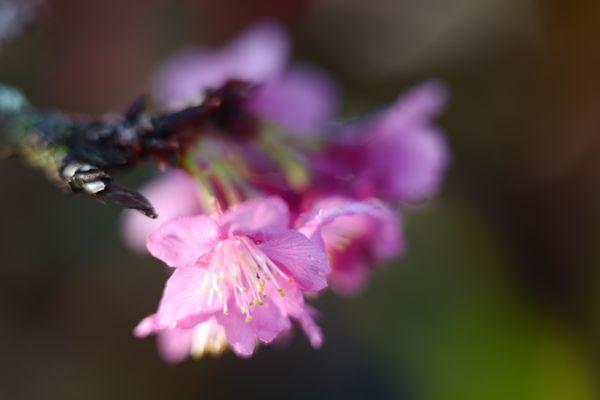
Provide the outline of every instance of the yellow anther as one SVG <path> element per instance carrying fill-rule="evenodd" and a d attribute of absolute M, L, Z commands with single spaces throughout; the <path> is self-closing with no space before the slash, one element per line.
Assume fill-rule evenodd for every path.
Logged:
<path fill-rule="evenodd" d="M 265 303 L 259 300 L 254 300 L 253 305 L 256 306 L 261 306 L 265 304 Z"/>
<path fill-rule="evenodd" d="M 277 290 L 279 293 L 281 297 L 285 297 L 286 295 L 285 291 L 282 289 L 277 289 Z"/>
<path fill-rule="evenodd" d="M 248 315 L 245 320 L 246 323 L 250 323 L 252 321 L 252 317 Z"/>

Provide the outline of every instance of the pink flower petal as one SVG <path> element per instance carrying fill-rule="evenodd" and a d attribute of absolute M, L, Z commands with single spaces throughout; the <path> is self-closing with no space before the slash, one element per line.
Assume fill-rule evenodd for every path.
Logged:
<path fill-rule="evenodd" d="M 167 108 L 174 109 L 187 105 L 197 103 L 202 97 L 207 89 L 217 87 L 226 81 L 226 76 L 219 67 L 220 62 L 211 50 L 200 48 L 188 48 L 178 52 L 158 68 L 154 75 L 152 92 L 157 101 Z"/>
<path fill-rule="evenodd" d="M 252 321 L 249 323 L 257 338 L 264 343 L 270 343 L 282 332 L 290 330 L 291 326 L 288 316 L 274 305 L 272 301 L 267 301 L 264 305 L 252 308 Z M 281 296 L 273 290 L 270 295 L 274 296 Z"/>
<path fill-rule="evenodd" d="M 176 268 L 167 282 L 156 316 L 156 325 L 160 328 L 190 328 L 210 317 L 214 312 L 220 312 L 223 308 L 219 300 L 216 298 L 211 299 L 206 288 L 208 284 L 205 280 L 206 271 L 202 268 L 194 267 L 188 268 Z M 224 301 L 228 301 L 225 297 Z"/>
<path fill-rule="evenodd" d="M 311 306 L 305 303 L 303 295 L 296 285 L 286 282 L 279 282 L 280 285 L 286 294 L 283 298 L 278 293 L 274 293 L 272 297 L 275 304 L 288 315 L 297 321 L 309 340 L 313 348 L 321 348 L 323 341 L 323 335 L 321 329 L 315 322 L 313 318 L 317 313 Z"/>
<path fill-rule="evenodd" d="M 139 338 L 143 338 L 149 336 L 149 335 L 158 331 L 154 314 L 145 318 L 137 324 L 139 325 L 135 327 L 133 332 L 135 336 Z"/>
<path fill-rule="evenodd" d="M 223 52 L 228 62 L 223 66 L 231 71 L 232 77 L 260 83 L 272 78 L 284 69 L 287 63 L 290 50 L 290 40 L 284 28 L 279 24 L 273 21 L 261 21 L 244 30 Z"/>
<path fill-rule="evenodd" d="M 364 258 L 359 255 L 343 254 L 339 257 L 334 257 L 332 264 L 336 266 L 332 268 L 332 272 L 328 278 L 329 285 L 336 294 L 345 295 L 356 295 L 365 290 L 372 274 L 372 269 L 373 265 L 365 264 Z"/>
<path fill-rule="evenodd" d="M 303 331 L 308 338 L 310 343 L 313 348 L 318 349 L 322 347 L 324 339 L 323 338 L 323 334 L 321 328 L 314 322 L 313 315 L 317 314 L 316 310 L 306 304 L 302 313 L 296 317 Z"/>
<path fill-rule="evenodd" d="M 430 121 L 440 115 L 444 109 L 448 100 L 449 94 L 449 90 L 445 84 L 440 81 L 432 80 L 421 84 L 413 88 L 402 94 L 396 102 L 376 118 L 381 130 L 390 131 L 404 130 L 409 126 L 416 126 L 430 123 Z"/>
<path fill-rule="evenodd" d="M 189 356 L 194 334 L 194 329 L 170 329 L 162 332 L 158 335 L 157 342 L 159 352 L 162 358 L 169 364 L 177 364 L 181 362 Z"/>
<path fill-rule="evenodd" d="M 235 234 L 242 235 L 250 235 L 260 233 L 264 235 L 275 234 L 288 229 L 289 221 L 290 217 L 287 205 L 278 197 L 267 197 L 269 198 L 250 200 L 236 205 L 227 211 L 221 220 L 221 224 L 225 230 L 231 235 Z"/>
<path fill-rule="evenodd" d="M 319 236 L 323 227 L 331 223 L 336 219 L 340 217 L 358 215 L 358 216 L 365 215 L 380 218 L 384 217 L 383 213 L 386 213 L 385 218 L 389 217 L 388 211 L 383 204 L 373 201 L 354 201 L 346 199 L 342 197 L 333 196 L 318 201 L 311 207 L 311 211 L 304 215 L 298 220 L 297 224 L 301 233 L 313 240 L 319 240 Z"/>
<path fill-rule="evenodd" d="M 337 112 L 338 104 L 338 90 L 332 80 L 324 73 L 316 68 L 302 65 L 293 67 L 276 78 L 272 79 L 259 89 L 251 103 L 251 109 L 261 116 L 278 124 L 287 133 L 293 134 L 314 135 L 322 134 L 327 124 L 331 123 Z"/>
<path fill-rule="evenodd" d="M 219 235 L 219 226 L 213 219 L 205 215 L 200 215 L 192 217 L 182 217 L 169 221 L 148 237 L 147 246 L 150 253 L 155 257 L 161 260 L 171 267 L 187 267 L 197 265 L 201 257 L 210 251 L 215 245 Z"/>
<path fill-rule="evenodd" d="M 228 315 L 216 314 L 217 321 L 224 327 L 226 336 L 230 346 L 232 349 L 238 356 L 246 358 L 252 355 L 256 346 L 256 336 L 250 324 L 245 322 L 245 316 L 234 310 Z"/>
<path fill-rule="evenodd" d="M 270 301 L 260 306 L 251 307 L 251 319 L 248 323 L 245 315 L 243 315 L 233 303 L 230 304 L 229 311 L 227 315 L 220 313 L 216 315 L 217 321 L 224 327 L 228 342 L 236 354 L 243 357 L 248 357 L 252 355 L 256 346 L 257 339 L 264 343 L 270 343 L 281 333 L 290 330 L 291 325 L 288 317 Z M 273 296 L 279 296 L 278 292 L 273 294 Z"/>
<path fill-rule="evenodd" d="M 449 149 L 444 135 L 432 126 L 427 128 L 416 128 L 409 132 L 386 138 L 378 143 L 374 143 L 370 149 L 368 159 L 369 167 L 359 179 L 359 184 L 374 185 L 380 188 L 379 193 L 385 197 L 394 198 L 405 201 L 416 202 L 434 195 L 443 179 L 444 172 L 449 162 Z M 392 169 L 395 173 L 383 173 Z"/>
<path fill-rule="evenodd" d="M 252 26 L 243 31 L 232 43 L 222 50 L 202 49 L 187 49 L 176 55 L 159 68 L 154 79 L 154 96 L 162 103 L 169 108 L 176 108 L 186 104 L 198 102 L 206 90 L 217 88 L 230 79 L 240 79 L 258 83 L 264 82 L 280 73 L 287 63 L 290 44 L 286 33 L 281 26 L 273 22 L 263 21 Z"/>
<path fill-rule="evenodd" d="M 200 213 L 200 205 L 198 200 L 197 187 L 193 180 L 185 172 L 177 170 L 170 170 L 143 187 L 140 191 L 153 205 L 158 214 L 158 218 L 153 220 L 135 211 L 128 210 L 123 213 L 122 224 L 122 231 L 126 244 L 133 250 L 139 253 L 147 253 L 146 243 L 148 235 L 166 222 L 176 217 L 193 215 Z"/>
<path fill-rule="evenodd" d="M 319 291 L 327 286 L 326 277 L 330 271 L 326 255 L 323 249 L 318 245 L 300 233 L 295 231 L 287 231 L 257 246 L 272 260 L 282 266 L 284 270 L 288 271 L 293 279 L 297 281 L 302 290 L 311 291 Z"/>

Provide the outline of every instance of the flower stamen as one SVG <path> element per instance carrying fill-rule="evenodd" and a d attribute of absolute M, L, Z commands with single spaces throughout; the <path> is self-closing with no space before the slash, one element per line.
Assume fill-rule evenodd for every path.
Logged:
<path fill-rule="evenodd" d="M 279 267 L 262 252 L 250 238 L 242 236 L 235 236 L 219 243 L 208 263 L 207 276 L 202 283 L 202 287 L 210 291 L 208 299 L 210 305 L 215 295 L 223 305 L 224 315 L 228 312 L 227 304 L 229 300 L 224 297 L 224 293 L 231 293 L 233 298 L 229 298 L 245 317 L 246 322 L 252 322 L 251 307 L 262 307 L 267 296 L 265 289 L 269 282 L 282 297 L 286 295 L 279 283 L 279 279 L 291 279 Z"/>

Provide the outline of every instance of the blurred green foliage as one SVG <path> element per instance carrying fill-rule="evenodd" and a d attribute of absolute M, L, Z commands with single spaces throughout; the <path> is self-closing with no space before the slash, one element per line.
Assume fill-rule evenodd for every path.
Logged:
<path fill-rule="evenodd" d="M 398 371 L 406 371 L 415 381 L 415 399 L 456 399 L 591 400 L 596 398 L 592 378 L 571 338 L 556 322 L 540 316 L 515 288 L 514 278 L 505 272 L 515 261 L 484 215 L 475 208 L 452 199 L 443 199 L 436 207 L 408 220 L 409 256 L 402 262 L 391 266 L 376 279 L 368 293 L 341 306 L 357 329 L 366 346 L 374 348 L 389 365 L 389 379 Z"/>

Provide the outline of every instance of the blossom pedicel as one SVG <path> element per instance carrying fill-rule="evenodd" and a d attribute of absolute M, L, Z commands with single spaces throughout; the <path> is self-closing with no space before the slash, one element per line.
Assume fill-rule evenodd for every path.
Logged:
<path fill-rule="evenodd" d="M 181 171 L 171 170 L 141 190 L 156 207 L 160 217 L 152 222 L 128 211 L 124 218 L 124 237 L 135 251 L 143 251 L 146 240 L 149 253 L 173 268 L 156 313 L 144 319 L 134 330 L 138 337 L 157 334 L 160 353 L 168 362 L 178 362 L 191 355 L 219 354 L 228 347 L 241 357 L 251 356 L 258 343 L 271 343 L 297 323 L 308 337 L 313 347 L 320 347 L 324 338 L 314 319 L 316 312 L 306 303 L 305 295 L 331 287 L 338 294 L 354 294 L 364 289 L 376 265 L 400 256 L 405 246 L 396 205 L 427 199 L 436 193 L 450 158 L 445 138 L 432 121 L 443 109 L 448 93 L 440 82 L 429 82 L 412 90 L 387 109 L 370 118 L 340 128 L 332 123 L 337 109 L 337 87 L 326 74 L 309 65 L 287 65 L 289 41 L 281 27 L 269 21 L 252 26 L 223 50 L 200 49 L 184 51 L 159 69 L 155 83 L 155 96 L 166 109 L 186 107 L 202 101 L 204 94 L 219 89 L 227 102 L 227 87 L 247 88 L 249 95 L 227 107 L 199 138 L 196 146 L 181 157 Z"/>

